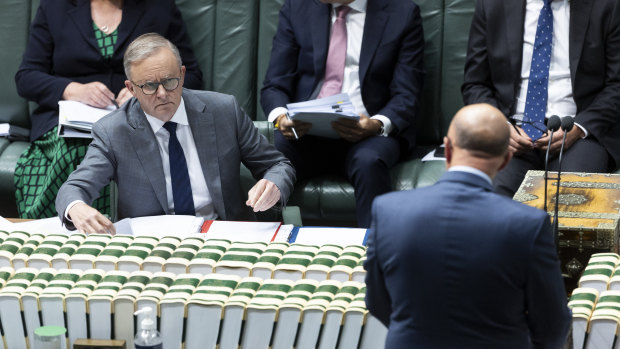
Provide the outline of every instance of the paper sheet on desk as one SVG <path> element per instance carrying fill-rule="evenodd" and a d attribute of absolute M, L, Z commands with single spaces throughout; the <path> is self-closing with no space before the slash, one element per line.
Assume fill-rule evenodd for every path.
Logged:
<path fill-rule="evenodd" d="M 282 239 L 282 235 L 279 230 L 284 226 L 279 222 L 254 222 L 232 221 L 213 221 L 205 221 L 202 231 L 205 235 L 207 239 L 224 239 L 236 242 L 267 242 L 275 241 L 277 237 L 279 242 L 286 242 L 288 238 L 288 234 L 286 234 L 286 239 Z M 288 232 L 290 233 L 290 228 Z"/>
<path fill-rule="evenodd" d="M 293 242 L 301 244 L 316 245 L 321 246 L 325 244 L 333 244 L 341 246 L 356 245 L 363 245 L 366 241 L 367 229 L 361 228 L 343 228 L 321 227 L 300 227 L 298 231 L 295 235 L 289 242 Z"/>
<path fill-rule="evenodd" d="M 174 236 L 182 238 L 193 235 L 198 233 L 203 222 L 204 218 L 186 215 L 163 215 L 159 216 L 153 216 L 132 218 L 128 218 L 118 221 L 114 225 L 118 234 L 127 234 L 137 236 L 153 236 L 157 237 Z"/>
<path fill-rule="evenodd" d="M 72 233 L 64 227 L 58 217 L 50 217 L 52 218 L 41 219 L 15 223 L 10 222 L 5 219 L 0 219 L 0 230 L 4 230 L 9 232 L 14 231 L 24 231 L 33 234 L 42 234 L 46 235 L 51 234 L 64 234 L 68 235 Z"/>

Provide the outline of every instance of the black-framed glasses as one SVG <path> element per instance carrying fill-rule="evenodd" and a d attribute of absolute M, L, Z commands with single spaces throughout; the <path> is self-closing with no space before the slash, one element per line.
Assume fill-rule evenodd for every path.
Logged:
<path fill-rule="evenodd" d="M 166 91 L 173 91 L 178 87 L 180 83 L 181 77 L 177 77 L 175 78 L 171 78 L 165 79 L 159 82 L 147 82 L 141 85 L 136 84 L 135 82 L 131 81 L 134 85 L 140 88 L 145 95 L 151 95 L 155 93 L 158 89 L 161 84 Z"/>
<path fill-rule="evenodd" d="M 541 132 L 542 132 L 542 136 L 547 136 L 548 132 L 546 125 L 544 123 L 536 121 L 529 121 L 527 117 L 524 117 L 521 121 L 522 125 L 527 124 Z"/>

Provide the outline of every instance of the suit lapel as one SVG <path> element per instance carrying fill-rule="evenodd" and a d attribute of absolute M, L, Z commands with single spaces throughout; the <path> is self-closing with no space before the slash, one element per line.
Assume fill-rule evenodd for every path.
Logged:
<path fill-rule="evenodd" d="M 506 34 L 506 41 L 508 49 L 508 55 L 510 59 L 511 72 L 511 77 L 514 82 L 514 95 L 516 96 L 517 87 L 520 81 L 522 61 L 525 12 L 526 0 L 512 0 L 510 1 L 499 1 L 498 4 L 501 4 L 504 8 L 505 15 L 502 23 L 506 26 L 503 29 Z"/>
<path fill-rule="evenodd" d="M 146 176 L 151 184 L 154 192 L 163 210 L 166 214 L 170 214 L 168 207 L 166 189 L 166 185 L 161 158 L 156 140 L 152 130 L 146 119 L 146 117 L 140 107 L 140 103 L 136 100 L 133 105 L 129 108 L 128 117 L 128 122 L 133 129 L 130 135 L 131 142 Z"/>
<path fill-rule="evenodd" d="M 366 16 L 362 41 L 362 45 L 360 54 L 359 73 L 360 84 L 363 86 L 364 77 L 367 72 L 374 57 L 378 46 L 381 41 L 385 27 L 388 22 L 389 17 L 388 6 L 390 1 L 378 0 L 368 0 L 367 5 Z"/>
<path fill-rule="evenodd" d="M 118 50 L 128 39 L 130 35 L 134 32 L 134 29 L 141 19 L 145 10 L 146 12 L 145 5 L 146 6 L 144 1 L 123 1 L 123 8 L 122 19 L 118 29 L 118 33 L 117 42 L 115 46 L 115 52 L 125 51 L 123 50 Z"/>
<path fill-rule="evenodd" d="M 586 29 L 590 18 L 590 14 L 592 6 L 592 0 L 570 0 L 570 13 L 569 36 L 569 61 L 571 76 L 571 80 L 574 88 L 576 72 L 582 52 L 585 36 Z"/>
<path fill-rule="evenodd" d="M 72 21 L 76 26 L 78 30 L 77 30 L 83 37 L 86 42 L 90 45 L 99 53 L 99 48 L 97 47 L 94 32 L 90 10 L 90 0 L 79 0 L 74 8 L 68 11 L 68 14 Z"/>
<path fill-rule="evenodd" d="M 220 218 L 227 218 L 224 202 L 224 198 L 221 186 L 221 178 L 216 134 L 215 129 L 215 118 L 211 111 L 209 111 L 205 103 L 193 95 L 189 92 L 184 91 L 183 96 L 189 123 L 197 150 L 201 166 L 205 179 L 214 207 Z"/>
<path fill-rule="evenodd" d="M 316 86 L 320 80 L 324 78 L 328 47 L 331 23 L 331 6 L 326 4 L 321 4 L 318 0 L 314 0 L 313 4 L 310 7 L 310 12 L 308 16 L 311 20 L 308 22 L 313 24 L 307 28 L 311 31 L 313 45 L 313 61 L 315 73 L 315 81 L 313 86 Z"/>

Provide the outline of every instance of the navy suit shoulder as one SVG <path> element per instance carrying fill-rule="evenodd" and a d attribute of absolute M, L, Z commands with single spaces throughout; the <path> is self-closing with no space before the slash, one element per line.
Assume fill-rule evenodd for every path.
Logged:
<path fill-rule="evenodd" d="M 560 347 L 566 335 L 570 321 L 559 265 L 547 214 L 491 192 L 491 185 L 483 179 L 473 174 L 461 172 L 446 172 L 438 182 L 431 186 L 410 191 L 389 193 L 378 197 L 373 204 L 366 263 L 367 305 L 371 313 L 389 327 L 386 348 L 408 348 L 413 341 L 421 347 L 446 348 L 499 348 Z"/>

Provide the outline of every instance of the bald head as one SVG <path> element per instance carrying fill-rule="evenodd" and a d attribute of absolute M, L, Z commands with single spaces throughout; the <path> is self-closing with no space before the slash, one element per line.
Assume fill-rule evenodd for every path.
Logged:
<path fill-rule="evenodd" d="M 467 151 L 474 157 L 486 158 L 503 156 L 507 151 L 510 139 L 510 130 L 505 117 L 499 110 L 488 104 L 475 104 L 464 107 L 457 112 L 450 125 L 448 134 L 453 146 Z"/>

